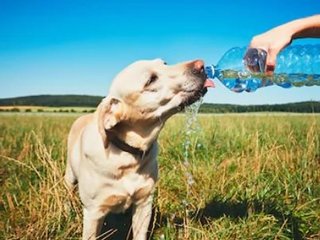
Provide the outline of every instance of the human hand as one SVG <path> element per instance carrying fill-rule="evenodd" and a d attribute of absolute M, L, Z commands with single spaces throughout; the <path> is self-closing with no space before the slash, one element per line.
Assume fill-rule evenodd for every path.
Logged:
<path fill-rule="evenodd" d="M 258 49 L 258 51 L 264 50 L 267 54 L 265 69 L 264 69 L 266 74 L 272 74 L 275 68 L 277 54 L 284 48 L 291 43 L 292 40 L 297 38 L 314 37 L 320 37 L 320 15 L 315 15 L 308 17 L 299 19 L 283 24 L 257 36 L 253 37 L 249 45 L 249 49 L 251 48 Z M 249 67 L 249 70 L 256 71 L 257 67 Z M 251 55 L 250 54 L 246 54 L 245 58 Z"/>
<path fill-rule="evenodd" d="M 250 45 L 249 43 L 249 48 L 253 48 L 262 49 L 266 51 L 267 52 L 267 56 L 266 60 L 265 69 L 264 69 L 266 74 L 272 74 L 275 68 L 277 54 L 285 47 L 291 43 L 292 39 L 292 33 L 286 29 L 285 29 L 280 26 L 264 33 L 256 36 L 252 38 Z"/>

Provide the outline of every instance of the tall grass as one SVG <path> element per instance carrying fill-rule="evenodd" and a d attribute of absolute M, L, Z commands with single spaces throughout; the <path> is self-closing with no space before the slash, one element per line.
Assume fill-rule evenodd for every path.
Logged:
<path fill-rule="evenodd" d="M 0 125 L 1 146 L 0 155 L 1 179 L 1 203 L 0 238 L 5 239 L 60 239 L 78 237 L 81 231 L 80 227 L 81 215 L 80 209 L 81 205 L 77 198 L 69 194 L 64 186 L 63 177 L 63 170 L 65 166 L 66 146 L 66 136 L 72 120 L 70 117 L 51 117 L 24 115 L 18 115 L 14 116 L 1 116 Z M 72 208 L 67 207 L 72 203 Z"/>
<path fill-rule="evenodd" d="M 272 115 L 263 114 L 259 115 L 200 115 L 201 132 L 194 136 L 189 154 L 190 167 L 184 165 L 183 145 L 185 138 L 185 120 L 183 115 L 176 116 L 167 123 L 159 138 L 160 148 L 159 162 L 160 170 L 160 178 L 155 195 L 154 205 L 157 215 L 152 239 L 313 239 L 320 239 L 320 115 Z M 56 115 L 18 115 L 0 115 L 0 239 L 79 239 L 81 235 L 82 214 L 80 200 L 67 191 L 63 182 L 66 152 L 66 138 L 71 124 L 76 116 Z M 185 176 L 185 171 L 191 172 L 196 182 L 190 186 Z"/>

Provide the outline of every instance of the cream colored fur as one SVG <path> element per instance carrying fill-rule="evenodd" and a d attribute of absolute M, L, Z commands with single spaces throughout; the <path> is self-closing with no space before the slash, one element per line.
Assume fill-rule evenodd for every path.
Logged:
<path fill-rule="evenodd" d="M 133 205 L 133 235 L 136 240 L 145 239 L 150 220 L 152 204 L 152 194 L 158 176 L 157 153 L 158 155 L 157 137 L 166 120 L 185 106 L 193 102 L 199 98 L 204 84 L 205 78 L 202 61 L 197 61 L 182 63 L 170 66 L 166 65 L 161 59 L 149 61 L 137 61 L 126 68 L 116 76 L 112 83 L 108 96 L 102 100 L 94 113 L 80 117 L 74 123 L 71 128 L 68 139 L 68 158 L 65 179 L 67 185 L 73 190 L 78 182 L 79 194 L 84 207 L 83 239 L 96 239 L 99 233 L 104 216 L 111 212 L 122 212 Z M 111 142 L 106 131 L 115 135 L 122 141 L 131 146 L 146 152 L 142 156 L 123 151 Z"/>

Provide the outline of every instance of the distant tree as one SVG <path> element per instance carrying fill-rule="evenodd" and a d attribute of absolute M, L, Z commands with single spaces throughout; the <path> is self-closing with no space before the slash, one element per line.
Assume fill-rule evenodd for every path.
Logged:
<path fill-rule="evenodd" d="M 12 112 L 20 112 L 20 109 L 18 108 L 13 108 L 9 110 Z"/>
<path fill-rule="evenodd" d="M 25 112 L 32 112 L 32 110 L 28 108 L 29 109 L 25 109 Z"/>

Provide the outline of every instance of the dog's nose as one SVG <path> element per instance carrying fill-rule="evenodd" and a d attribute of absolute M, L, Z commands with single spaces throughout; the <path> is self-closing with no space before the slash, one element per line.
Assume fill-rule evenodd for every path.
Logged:
<path fill-rule="evenodd" d="M 201 60 L 197 60 L 193 62 L 192 63 L 192 67 L 193 71 L 198 72 L 196 73 L 200 73 L 204 71 L 204 62 Z"/>
<path fill-rule="evenodd" d="M 196 60 L 194 63 L 194 69 L 197 70 L 202 70 L 204 67 L 204 62 L 201 60 Z"/>

